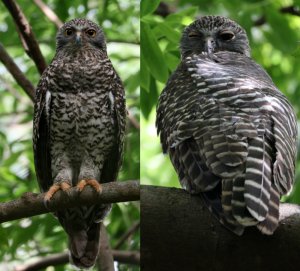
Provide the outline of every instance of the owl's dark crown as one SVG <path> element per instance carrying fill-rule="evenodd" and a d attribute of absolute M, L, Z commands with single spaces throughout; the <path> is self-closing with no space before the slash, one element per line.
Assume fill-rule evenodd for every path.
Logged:
<path fill-rule="evenodd" d="M 106 44 L 104 34 L 101 28 L 95 23 L 89 20 L 81 18 L 77 18 L 65 23 L 59 30 L 56 38 L 57 40 L 57 52 L 63 48 L 67 48 L 73 50 L 77 50 L 81 48 L 95 47 L 102 50 L 106 51 Z"/>
<path fill-rule="evenodd" d="M 235 22 L 225 17 L 219 16 L 203 16 L 198 19 L 184 29 L 182 36 L 180 45 L 182 58 L 194 53 L 214 53 L 220 51 L 231 51 L 247 55 L 245 56 L 250 56 L 250 51 L 249 42 L 245 30 L 239 25 Z"/>

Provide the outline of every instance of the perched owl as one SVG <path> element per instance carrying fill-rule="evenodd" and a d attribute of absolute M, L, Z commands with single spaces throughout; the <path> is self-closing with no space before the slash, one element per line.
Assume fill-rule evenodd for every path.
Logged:
<path fill-rule="evenodd" d="M 181 40 L 181 62 L 169 79 L 159 99 L 156 123 L 164 152 L 169 154 L 184 189 L 191 193 L 199 193 L 213 214 L 228 228 L 240 236 L 246 227 L 255 225 L 263 234 L 272 234 L 278 225 L 280 196 L 289 192 L 293 183 L 295 167 L 297 127 L 295 114 L 288 100 L 276 87 L 266 72 L 250 58 L 249 44 L 245 30 L 232 20 L 219 16 L 204 16 L 189 25 L 183 32 Z"/>
<path fill-rule="evenodd" d="M 34 112 L 33 135 L 34 157 L 37 177 L 41 191 L 46 192 L 45 201 L 49 201 L 58 190 L 67 191 L 70 187 L 76 186 L 80 192 L 86 185 L 90 185 L 98 191 L 102 190 L 100 183 L 115 181 L 121 164 L 124 136 L 126 113 L 124 91 L 121 81 L 107 55 L 105 38 L 103 32 L 99 26 L 91 21 L 84 19 L 74 19 L 64 24 L 57 33 L 57 47 L 55 56 L 48 68 L 44 71 L 37 88 Z M 104 218 L 111 208 L 110 204 L 98 204 L 90 207 L 84 206 L 76 208 L 66 209 L 55 213 L 69 237 L 70 261 L 78 267 L 83 268 L 89 268 L 94 264 L 99 250 L 99 237 L 100 223 Z"/>

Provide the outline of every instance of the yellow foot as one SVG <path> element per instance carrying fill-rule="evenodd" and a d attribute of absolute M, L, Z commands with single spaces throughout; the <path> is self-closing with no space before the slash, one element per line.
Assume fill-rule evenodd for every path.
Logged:
<path fill-rule="evenodd" d="M 45 195 L 44 200 L 47 204 L 53 196 L 57 191 L 61 190 L 65 192 L 72 187 L 69 182 L 65 181 L 64 181 L 59 183 L 54 183 L 49 189 Z"/>
<path fill-rule="evenodd" d="M 83 180 L 79 181 L 76 187 L 77 187 L 77 190 L 81 192 L 87 184 L 88 185 L 89 185 L 95 190 L 99 193 L 103 192 L 102 191 L 102 187 L 101 185 L 97 180 L 93 179 L 89 179 L 87 180 Z"/>

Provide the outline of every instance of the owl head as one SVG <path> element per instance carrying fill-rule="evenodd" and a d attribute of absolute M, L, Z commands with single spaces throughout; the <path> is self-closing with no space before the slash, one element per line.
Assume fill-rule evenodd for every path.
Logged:
<path fill-rule="evenodd" d="M 70 21 L 65 23 L 59 30 L 56 38 L 57 42 L 56 47 L 57 51 L 63 48 L 73 49 L 74 50 L 82 48 L 82 47 L 87 48 L 91 46 L 106 51 L 106 44 L 104 35 L 102 29 L 96 24 L 90 20 L 84 19 L 78 18 L 80 19 L 74 19 Z"/>
<path fill-rule="evenodd" d="M 193 53 L 201 53 L 205 52 L 211 54 L 220 51 L 228 51 L 235 52 L 246 55 L 246 56 L 250 56 L 250 51 L 249 42 L 245 30 L 239 25 L 235 22 L 227 18 L 220 16 L 203 16 L 198 19 L 184 29 L 182 36 L 180 45 L 182 58 L 183 58 Z"/>

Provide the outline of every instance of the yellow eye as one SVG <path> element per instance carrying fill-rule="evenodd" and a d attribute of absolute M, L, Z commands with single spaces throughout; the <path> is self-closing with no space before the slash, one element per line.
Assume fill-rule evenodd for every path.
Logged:
<path fill-rule="evenodd" d="M 73 34 L 73 30 L 71 28 L 67 28 L 67 30 L 66 28 L 64 32 L 65 36 L 71 36 Z"/>
<path fill-rule="evenodd" d="M 91 37 L 95 37 L 96 33 L 97 32 L 93 29 L 90 29 L 85 32 Z"/>

